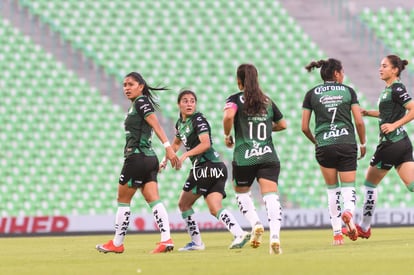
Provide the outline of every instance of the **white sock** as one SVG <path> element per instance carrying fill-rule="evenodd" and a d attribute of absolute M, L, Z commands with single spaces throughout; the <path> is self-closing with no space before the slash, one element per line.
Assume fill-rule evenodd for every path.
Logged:
<path fill-rule="evenodd" d="M 193 242 L 198 245 L 201 245 L 202 243 L 201 233 L 198 226 L 197 222 L 193 219 L 194 210 L 192 209 L 191 209 L 181 213 L 182 217 L 184 220 L 186 224 L 186 228 L 189 235 L 192 241 Z"/>
<path fill-rule="evenodd" d="M 127 231 L 129 225 L 131 212 L 130 213 L 130 208 L 129 204 L 128 206 L 124 204 L 125 205 L 119 206 L 118 207 L 117 212 L 115 218 L 115 233 L 114 237 L 113 242 L 115 246 L 119 246 L 123 244 Z"/>
<path fill-rule="evenodd" d="M 270 240 L 275 239 L 280 239 L 280 232 L 282 217 L 282 211 L 278 193 L 268 193 L 263 195 L 263 199 L 265 203 L 268 219 L 270 235 Z"/>
<path fill-rule="evenodd" d="M 350 211 L 354 216 L 356 204 L 356 193 L 354 183 L 350 183 L 345 186 L 342 185 L 341 190 L 341 192 L 343 200 L 344 212 L 345 210 Z"/>
<path fill-rule="evenodd" d="M 170 227 L 169 222 L 168 215 L 163 203 L 160 200 L 152 202 L 149 205 L 151 206 L 155 222 L 157 223 L 159 230 L 161 234 L 161 242 L 169 240 L 171 238 L 170 231 Z"/>
<path fill-rule="evenodd" d="M 372 187 L 368 186 L 365 186 L 365 191 L 363 209 L 363 215 L 362 222 L 360 225 L 362 229 L 362 230 L 366 231 L 371 227 L 372 217 L 373 217 L 377 202 L 377 198 L 378 192 L 377 188 Z"/>
<path fill-rule="evenodd" d="M 258 223 L 261 223 L 255 208 L 250 192 L 245 192 L 247 193 L 236 193 L 236 197 L 238 204 L 239 209 L 244 216 L 248 221 L 250 224 L 252 228 Z"/>
<path fill-rule="evenodd" d="M 332 227 L 334 235 L 342 233 L 341 232 L 342 225 L 341 214 L 341 190 L 339 186 L 335 186 L 337 187 L 327 189 L 328 201 L 328 208 Z"/>
<path fill-rule="evenodd" d="M 230 212 L 225 209 L 221 209 L 218 213 L 217 218 L 220 222 L 221 221 L 232 234 L 234 236 L 242 236 L 244 232 L 243 230 L 238 223 L 235 218 Z"/>

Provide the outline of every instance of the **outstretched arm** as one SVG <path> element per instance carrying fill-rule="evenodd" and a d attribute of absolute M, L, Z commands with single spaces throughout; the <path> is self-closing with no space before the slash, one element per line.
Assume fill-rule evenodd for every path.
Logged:
<path fill-rule="evenodd" d="M 379 117 L 379 113 L 380 114 L 378 110 L 371 110 L 359 109 L 361 110 L 361 114 L 364 116 L 377 117 Z"/>

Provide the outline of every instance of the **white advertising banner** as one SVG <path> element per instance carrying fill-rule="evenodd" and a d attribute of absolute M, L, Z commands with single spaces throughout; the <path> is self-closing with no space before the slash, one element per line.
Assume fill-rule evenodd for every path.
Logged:
<path fill-rule="evenodd" d="M 65 215 L 61 216 L 41 216 L 19 217 L 0 217 L 0 236 L 21 234 L 66 233 L 81 233 L 112 232 L 114 229 L 114 215 L 94 215 L 80 216 Z M 298 209 L 285 209 L 283 215 L 282 228 L 319 228 L 330 227 L 330 221 L 327 213 L 327 209 L 314 209 L 310 210 Z M 408 209 L 377 209 L 373 218 L 373 225 L 386 226 L 414 225 L 414 209 Z M 129 232 L 145 232 L 158 231 L 157 226 L 151 214 L 136 214 L 131 216 L 129 228 Z M 204 212 L 202 213 L 196 213 L 194 217 L 198 222 L 201 230 L 224 230 L 225 226 L 209 213 Z M 179 212 L 169 214 L 171 231 L 185 231 L 185 225 Z M 237 211 L 232 211 L 242 227 L 249 229 L 250 227 L 245 218 Z M 266 211 L 260 210 L 259 215 L 265 227 L 267 227 Z M 361 213 L 357 212 L 355 216 L 356 223 L 361 220 Z"/>

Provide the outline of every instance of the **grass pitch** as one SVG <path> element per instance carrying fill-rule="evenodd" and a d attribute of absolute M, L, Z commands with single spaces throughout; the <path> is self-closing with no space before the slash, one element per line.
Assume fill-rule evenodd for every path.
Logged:
<path fill-rule="evenodd" d="M 228 250 L 228 246 L 232 240 L 229 232 L 201 232 L 206 247 L 205 251 L 178 252 L 178 248 L 184 246 L 189 240 L 188 234 L 173 232 L 172 236 L 175 243 L 175 249 L 172 253 L 158 254 L 148 254 L 159 240 L 159 234 L 128 234 L 125 243 L 125 252 L 121 254 L 100 253 L 95 250 L 95 245 L 111 239 L 112 235 L 39 237 L 14 237 L 0 238 L 1 247 L 0 254 L 0 274 L 40 274 L 44 275 L 67 274 L 190 274 L 210 274 L 214 275 L 229 274 L 332 274 L 336 275 L 377 274 L 413 274 L 411 264 L 414 257 L 414 236 L 412 227 L 401 228 L 374 228 L 370 240 L 360 239 L 354 242 L 346 238 L 344 246 L 331 246 L 332 238 L 330 229 L 308 230 L 281 230 L 281 236 L 283 255 L 268 255 L 268 231 L 266 231 L 261 248 L 253 249 L 247 245 L 241 250 Z"/>

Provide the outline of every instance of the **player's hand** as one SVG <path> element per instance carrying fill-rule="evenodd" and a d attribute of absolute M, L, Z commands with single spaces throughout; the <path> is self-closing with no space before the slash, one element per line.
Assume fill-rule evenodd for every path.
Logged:
<path fill-rule="evenodd" d="M 360 109 L 362 116 L 368 116 L 368 111 L 364 109 L 360 108 Z"/>
<path fill-rule="evenodd" d="M 381 130 L 384 134 L 388 134 L 396 130 L 396 128 L 393 123 L 385 123 L 381 125 Z"/>
<path fill-rule="evenodd" d="M 172 167 L 175 168 L 179 162 L 179 160 L 176 154 L 172 148 L 171 146 L 170 146 L 166 148 L 166 157 L 170 162 Z"/>
<path fill-rule="evenodd" d="M 164 170 L 166 168 L 167 164 L 168 161 L 166 157 L 165 156 L 161 162 L 160 161 L 159 168 L 159 173 L 163 172 L 161 171 Z"/>
<path fill-rule="evenodd" d="M 179 161 L 176 167 L 175 168 L 176 170 L 180 170 L 182 167 L 182 163 L 187 159 L 187 155 L 184 153 L 179 159 Z"/>
<path fill-rule="evenodd" d="M 358 160 L 363 158 L 365 156 L 366 152 L 366 148 L 365 144 L 364 146 L 359 145 L 360 156 L 359 156 Z"/>
<path fill-rule="evenodd" d="M 234 144 L 234 141 L 232 136 L 230 134 L 229 136 L 225 136 L 225 144 L 228 148 L 232 148 Z"/>

